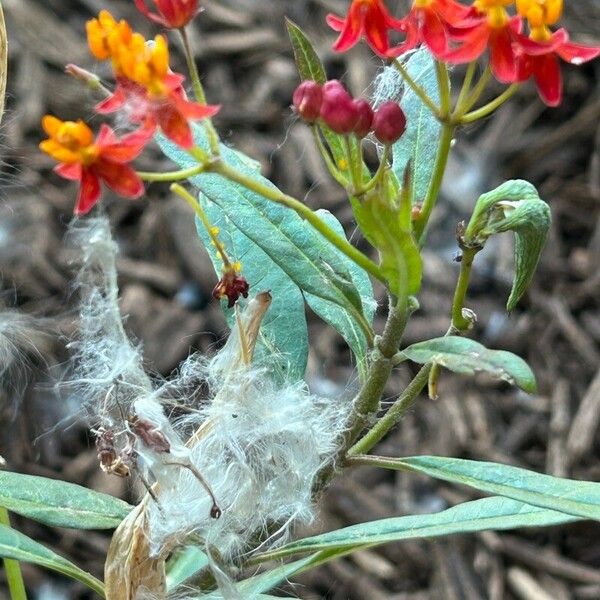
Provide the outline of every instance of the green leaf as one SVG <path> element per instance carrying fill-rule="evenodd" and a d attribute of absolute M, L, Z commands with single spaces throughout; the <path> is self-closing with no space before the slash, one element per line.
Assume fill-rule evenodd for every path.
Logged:
<path fill-rule="evenodd" d="M 338 306 L 349 314 L 355 325 L 364 332 L 370 331 L 370 324 L 356 302 L 361 293 L 352 282 L 352 277 L 349 272 L 344 282 L 331 276 L 333 267 L 338 273 L 347 272 L 340 260 L 340 253 L 306 222 L 292 211 L 216 174 L 204 173 L 189 180 L 222 212 L 221 225 L 226 220 L 230 232 L 244 248 L 248 248 L 248 242 L 242 243 L 245 237 L 263 251 L 271 262 L 278 266 L 302 292 Z M 242 172 L 255 178 L 266 185 L 275 187 L 244 160 L 241 154 L 221 145 L 222 159 Z M 195 164 L 194 159 L 163 137 L 158 135 L 157 140 L 165 154 L 184 168 Z M 196 139 L 200 146 L 207 147 L 206 137 L 201 128 L 195 127 Z M 234 254 L 235 258 L 241 259 L 244 272 L 247 264 L 255 261 L 251 258 L 247 260 Z M 284 305 L 279 321 L 284 321 L 289 317 Z M 349 335 L 345 328 L 339 332 L 345 336 Z M 216 213 L 210 212 L 213 219 Z M 288 307 L 288 312 L 295 307 Z"/>
<path fill-rule="evenodd" d="M 525 361 L 519 357 L 509 352 L 498 350 L 490 350 L 481 344 L 473 340 L 456 336 L 448 336 L 417 343 L 410 346 L 403 350 L 401 354 L 410 360 L 422 364 L 433 362 L 457 373 L 472 375 L 479 371 L 485 371 L 496 377 L 519 387 L 529 393 L 535 393 L 537 388 L 535 376 Z"/>
<path fill-rule="evenodd" d="M 209 560 L 207 555 L 199 548 L 195 546 L 189 546 L 177 552 L 168 560 L 166 568 L 166 578 L 167 590 L 171 591 L 177 587 L 190 579 L 200 571 L 209 565 Z"/>
<path fill-rule="evenodd" d="M 299 540 L 267 553 L 262 557 L 277 558 L 302 553 L 326 550 L 358 550 L 387 543 L 410 539 L 434 538 L 455 534 L 476 532 L 490 530 L 504 530 L 528 527 L 542 527 L 577 521 L 578 517 L 529 505 L 507 498 L 493 497 L 464 503 L 438 513 L 390 518 L 359 524 L 316 536 Z"/>
<path fill-rule="evenodd" d="M 415 471 L 442 480 L 465 485 L 495 495 L 499 495 L 539 507 L 561 512 L 570 515 L 600 521 L 600 483 L 559 478 L 508 465 L 486 462 L 430 456 L 419 456 L 399 459 L 377 459 L 377 466 L 394 469 Z"/>
<path fill-rule="evenodd" d="M 373 295 L 373 290 L 371 282 L 366 272 L 339 251 L 333 250 L 338 255 L 335 264 L 323 263 L 323 267 L 329 274 L 330 279 L 343 290 L 358 312 L 364 315 L 368 324 L 372 324 L 377 305 Z M 356 357 L 359 367 L 363 366 L 368 346 L 364 332 L 358 325 L 356 321 L 347 310 L 334 303 L 322 299 L 312 294 L 305 293 L 305 299 L 310 308 L 326 322 L 335 328 L 346 341 Z M 319 216 L 337 233 L 345 237 L 344 229 L 335 216 L 326 210 L 318 210 Z M 327 241 L 322 236 L 318 236 L 321 244 L 328 245 Z"/>
<path fill-rule="evenodd" d="M 290 19 L 286 19 L 286 25 L 291 42 L 297 67 L 302 80 L 312 80 L 322 85 L 327 81 L 326 73 L 322 63 L 311 42 L 301 28 Z"/>
<path fill-rule="evenodd" d="M 68 560 L 49 549 L 11 528 L 0 525 L 0 553 L 1 557 L 34 564 L 62 574 L 70 578 L 81 582 L 104 598 L 104 587 L 102 583 L 90 574 L 82 570 Z"/>
<path fill-rule="evenodd" d="M 551 223 L 551 214 L 549 206 L 539 196 L 535 187 L 525 180 L 512 180 L 506 182 L 494 190 L 482 195 L 478 200 L 464 236 L 466 243 L 483 245 L 489 236 L 502 232 L 513 231 L 515 235 L 515 275 L 510 296 L 507 303 L 507 310 L 512 310 L 523 295 L 529 285 L 537 267 L 542 252 L 546 242 Z"/>
<path fill-rule="evenodd" d="M 292 381 L 302 379 L 306 368 L 308 353 L 308 333 L 302 292 L 294 282 L 254 241 L 249 238 L 233 223 L 219 206 L 200 194 L 199 200 L 207 214 L 211 223 L 220 229 L 219 238 L 231 258 L 242 263 L 243 273 L 250 285 L 252 294 L 261 291 L 270 290 L 273 301 L 262 322 L 260 339 L 257 345 L 257 356 L 259 360 L 267 356 L 275 372 Z M 214 251 L 210 238 L 201 222 L 197 220 L 197 230 L 208 252 L 216 272 L 220 276 L 222 263 Z M 229 309 L 224 302 L 223 309 L 231 327 L 234 320 L 234 308 Z"/>
<path fill-rule="evenodd" d="M 391 292 L 396 296 L 417 294 L 421 287 L 422 273 L 422 258 L 409 225 L 405 225 L 403 201 L 404 191 L 394 190 L 401 200 L 391 199 L 394 195 L 389 189 L 383 190 L 379 187 L 365 195 L 364 199 L 351 198 L 353 211 L 360 228 L 366 239 L 379 251 L 381 262 L 380 267 L 387 280 Z M 393 185 L 386 176 L 385 181 L 386 185 Z"/>
<path fill-rule="evenodd" d="M 12 512 L 48 525 L 78 529 L 112 529 L 117 527 L 133 507 L 120 499 L 73 484 L 41 477 L 0 471 L 0 505 Z"/>
<path fill-rule="evenodd" d="M 390 80 L 385 87 L 403 91 L 400 103 L 407 118 L 407 129 L 401 138 L 393 147 L 393 170 L 399 181 L 403 181 L 406 168 L 410 163 L 410 174 L 413 187 L 411 203 L 422 202 L 427 193 L 433 174 L 441 131 L 441 125 L 435 116 L 408 85 L 403 85 L 400 73 L 393 67 L 386 67 L 380 81 Z M 412 53 L 404 65 L 413 79 L 418 83 L 435 103 L 439 103 L 439 92 L 434 59 L 426 49 L 422 48 Z"/>

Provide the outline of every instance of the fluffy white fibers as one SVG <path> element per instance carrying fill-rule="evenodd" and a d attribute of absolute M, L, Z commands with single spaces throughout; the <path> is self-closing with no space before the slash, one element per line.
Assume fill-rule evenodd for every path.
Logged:
<path fill-rule="evenodd" d="M 211 399 L 198 414 L 184 423 L 187 430 L 191 421 L 196 423 L 186 448 L 190 460 L 211 486 L 222 514 L 218 520 L 210 517 L 211 500 L 191 471 L 182 468 L 172 473 L 172 481 L 162 483 L 159 495 L 160 505 L 150 506 L 150 537 L 156 549 L 182 542 L 192 533 L 203 539 L 209 552 L 213 549 L 226 560 L 233 560 L 243 552 L 252 550 L 260 543 L 271 545 L 285 538 L 293 521 L 311 521 L 313 515 L 311 497 L 316 475 L 333 457 L 345 426 L 349 403 L 320 398 L 311 394 L 303 382 L 277 383 L 270 374 L 267 366 L 245 366 L 240 364 L 235 344 L 228 344 L 213 361 L 203 364 L 192 358 L 195 368 L 203 368 L 205 379 L 211 383 Z M 235 327 L 231 336 L 239 335 Z"/>
<path fill-rule="evenodd" d="M 80 253 L 81 266 L 76 285 L 81 298 L 80 321 L 78 339 L 70 345 L 75 351 L 75 371 L 72 383 L 82 403 L 90 412 L 94 425 L 108 428 L 124 426 L 122 415 L 128 414 L 134 401 L 138 398 L 152 394 L 152 383 L 143 368 L 141 350 L 131 343 L 124 330 L 118 304 L 118 294 L 116 260 L 118 249 L 111 235 L 109 220 L 103 216 L 81 220 L 75 220 L 70 227 L 70 237 Z"/>
<path fill-rule="evenodd" d="M 179 544 L 200 543 L 213 560 L 213 572 L 218 571 L 217 564 L 224 565 L 222 589 L 228 580 L 225 571 L 243 554 L 284 540 L 293 522 L 313 519 L 312 493 L 318 472 L 333 460 L 346 424 L 350 401 L 323 399 L 310 393 L 304 382 L 281 381 L 271 373 L 268 358 L 261 364 L 245 364 L 251 352 L 248 339 L 256 339 L 259 318 L 246 331 L 242 314 L 225 347 L 211 360 L 194 354 L 183 363 L 175 377 L 155 387 L 144 371 L 140 349 L 131 343 L 124 331 L 119 311 L 115 260 L 117 249 L 111 237 L 108 221 L 102 217 L 76 223 L 72 230 L 81 250 L 83 265 L 78 281 L 82 300 L 80 337 L 76 345 L 78 368 L 75 381 L 85 403 L 92 412 L 96 426 L 121 427 L 120 437 L 133 448 L 132 454 L 154 485 L 155 500 L 147 503 L 148 536 L 154 555 L 163 556 Z M 211 489 L 222 515 L 215 518 Z M 259 303 L 253 299 L 248 305 L 247 316 Z M 186 412 L 172 410 L 174 404 L 186 406 Z"/>

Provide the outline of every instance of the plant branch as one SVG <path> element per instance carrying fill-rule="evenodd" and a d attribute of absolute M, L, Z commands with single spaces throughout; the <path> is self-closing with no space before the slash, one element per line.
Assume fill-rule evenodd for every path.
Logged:
<path fill-rule="evenodd" d="M 179 30 L 183 45 L 188 69 L 190 76 L 193 90 L 197 101 L 201 104 L 206 105 L 207 103 L 206 97 L 197 66 L 186 29 L 182 26 Z M 219 142 L 220 144 L 219 136 L 210 118 L 205 118 L 203 122 L 209 141 L 211 152 L 215 157 L 220 154 Z"/>
<path fill-rule="evenodd" d="M 4 559 L 4 566 L 10 597 L 11 600 L 27 600 L 27 596 L 19 561 L 9 559 Z M 0 524 L 10 528 L 11 526 L 9 514 L 7 510 L 3 507 L 0 507 Z"/>
<path fill-rule="evenodd" d="M 501 94 L 496 98 L 487 104 L 480 108 L 464 115 L 460 119 L 460 124 L 466 124 L 471 123 L 488 116 L 496 110 L 512 97 L 518 90 L 521 84 L 515 83 L 510 86 Z"/>
<path fill-rule="evenodd" d="M 440 112 L 438 108 L 426 92 L 412 77 L 402 63 L 398 59 L 394 59 L 393 62 L 395 68 L 399 71 L 403 78 L 409 86 L 435 116 L 439 118 Z"/>
<path fill-rule="evenodd" d="M 439 143 L 437 155 L 431 182 L 419 216 L 414 223 L 415 236 L 421 246 L 423 245 L 425 240 L 426 228 L 432 212 L 437 202 L 449 155 L 455 130 L 455 125 L 445 122 L 442 126 L 442 133 Z"/>
<path fill-rule="evenodd" d="M 176 171 L 162 173 L 154 172 L 144 172 L 140 171 L 136 173 L 141 179 L 147 182 L 172 182 L 186 180 L 201 173 L 206 170 L 205 163 L 201 165 L 192 167 Z"/>
<path fill-rule="evenodd" d="M 217 173 L 235 182 L 267 199 L 283 205 L 293 210 L 308 222 L 324 237 L 341 252 L 381 282 L 387 285 L 387 280 L 379 266 L 332 229 L 313 211 L 303 203 L 292 197 L 283 193 L 278 189 L 265 184 L 241 172 L 227 164 L 222 160 L 217 160 L 207 166 L 207 170 Z"/>

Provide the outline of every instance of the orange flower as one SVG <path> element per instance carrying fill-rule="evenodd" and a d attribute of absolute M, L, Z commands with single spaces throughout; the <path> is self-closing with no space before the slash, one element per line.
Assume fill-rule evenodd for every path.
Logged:
<path fill-rule="evenodd" d="M 113 68 L 116 74 L 120 74 L 119 58 L 123 48 L 127 48 L 131 43 L 133 32 L 128 23 L 124 20 L 117 22 L 111 14 L 107 10 L 102 10 L 97 18 L 87 21 L 86 28 L 89 48 L 93 56 L 100 60 L 104 60 L 111 59 L 113 63 Z"/>
<path fill-rule="evenodd" d="M 119 24 L 115 25 L 115 21 L 109 13 L 103 15 L 103 10 L 98 19 L 88 23 L 88 36 L 90 47 L 98 58 L 111 58 L 117 81 L 117 87 L 113 95 L 95 107 L 101 113 L 109 113 L 124 108 L 132 122 L 140 125 L 150 136 L 158 126 L 167 137 L 183 148 L 191 148 L 194 143 L 189 121 L 210 117 L 218 112 L 219 107 L 204 105 L 187 100 L 182 86 L 184 79 L 183 75 L 172 72 L 169 67 L 169 50 L 165 36 L 157 35 L 153 42 L 147 42 L 141 34 L 124 35 Z"/>
<path fill-rule="evenodd" d="M 99 200 L 101 193 L 100 181 L 103 181 L 119 195 L 129 198 L 139 198 L 144 192 L 143 183 L 136 173 L 127 163 L 137 158 L 148 139 L 135 132 L 118 140 L 111 128 L 103 124 L 96 139 L 92 131 L 83 121 L 63 121 L 51 115 L 46 115 L 41 123 L 49 138 L 40 143 L 40 149 L 59 162 L 54 172 L 67 179 L 80 181 L 80 188 L 75 208 L 75 214 L 80 215 L 88 213 Z"/>
<path fill-rule="evenodd" d="M 153 0 L 154 5 L 156 6 L 157 12 L 153 13 L 148 9 L 147 0 L 134 0 L 136 7 L 148 18 L 158 24 L 168 28 L 181 28 L 194 18 L 199 11 L 198 0 Z"/>

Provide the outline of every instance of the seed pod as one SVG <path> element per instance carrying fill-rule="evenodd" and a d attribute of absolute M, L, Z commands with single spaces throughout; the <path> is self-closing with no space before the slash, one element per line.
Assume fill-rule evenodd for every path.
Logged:
<path fill-rule="evenodd" d="M 326 126 L 337 134 L 348 134 L 352 132 L 359 118 L 359 114 L 354 104 L 354 100 L 341 83 L 336 80 L 331 80 L 324 85 L 322 90 L 323 94 L 320 116 Z"/>
<path fill-rule="evenodd" d="M 319 117 L 323 98 L 322 87 L 314 81 L 305 81 L 296 88 L 293 97 L 293 105 L 296 112 L 307 122 L 312 123 L 316 121 Z"/>
<path fill-rule="evenodd" d="M 387 145 L 395 143 L 402 135 L 406 129 L 406 117 L 400 106 L 395 102 L 389 101 L 380 106 L 375 115 L 373 123 L 373 128 L 376 138 L 382 143 Z"/>
<path fill-rule="evenodd" d="M 368 102 L 363 99 L 358 99 L 354 101 L 354 106 L 358 114 L 358 120 L 353 131 L 357 137 L 361 139 L 368 135 L 372 128 L 374 117 L 374 111 Z"/>

